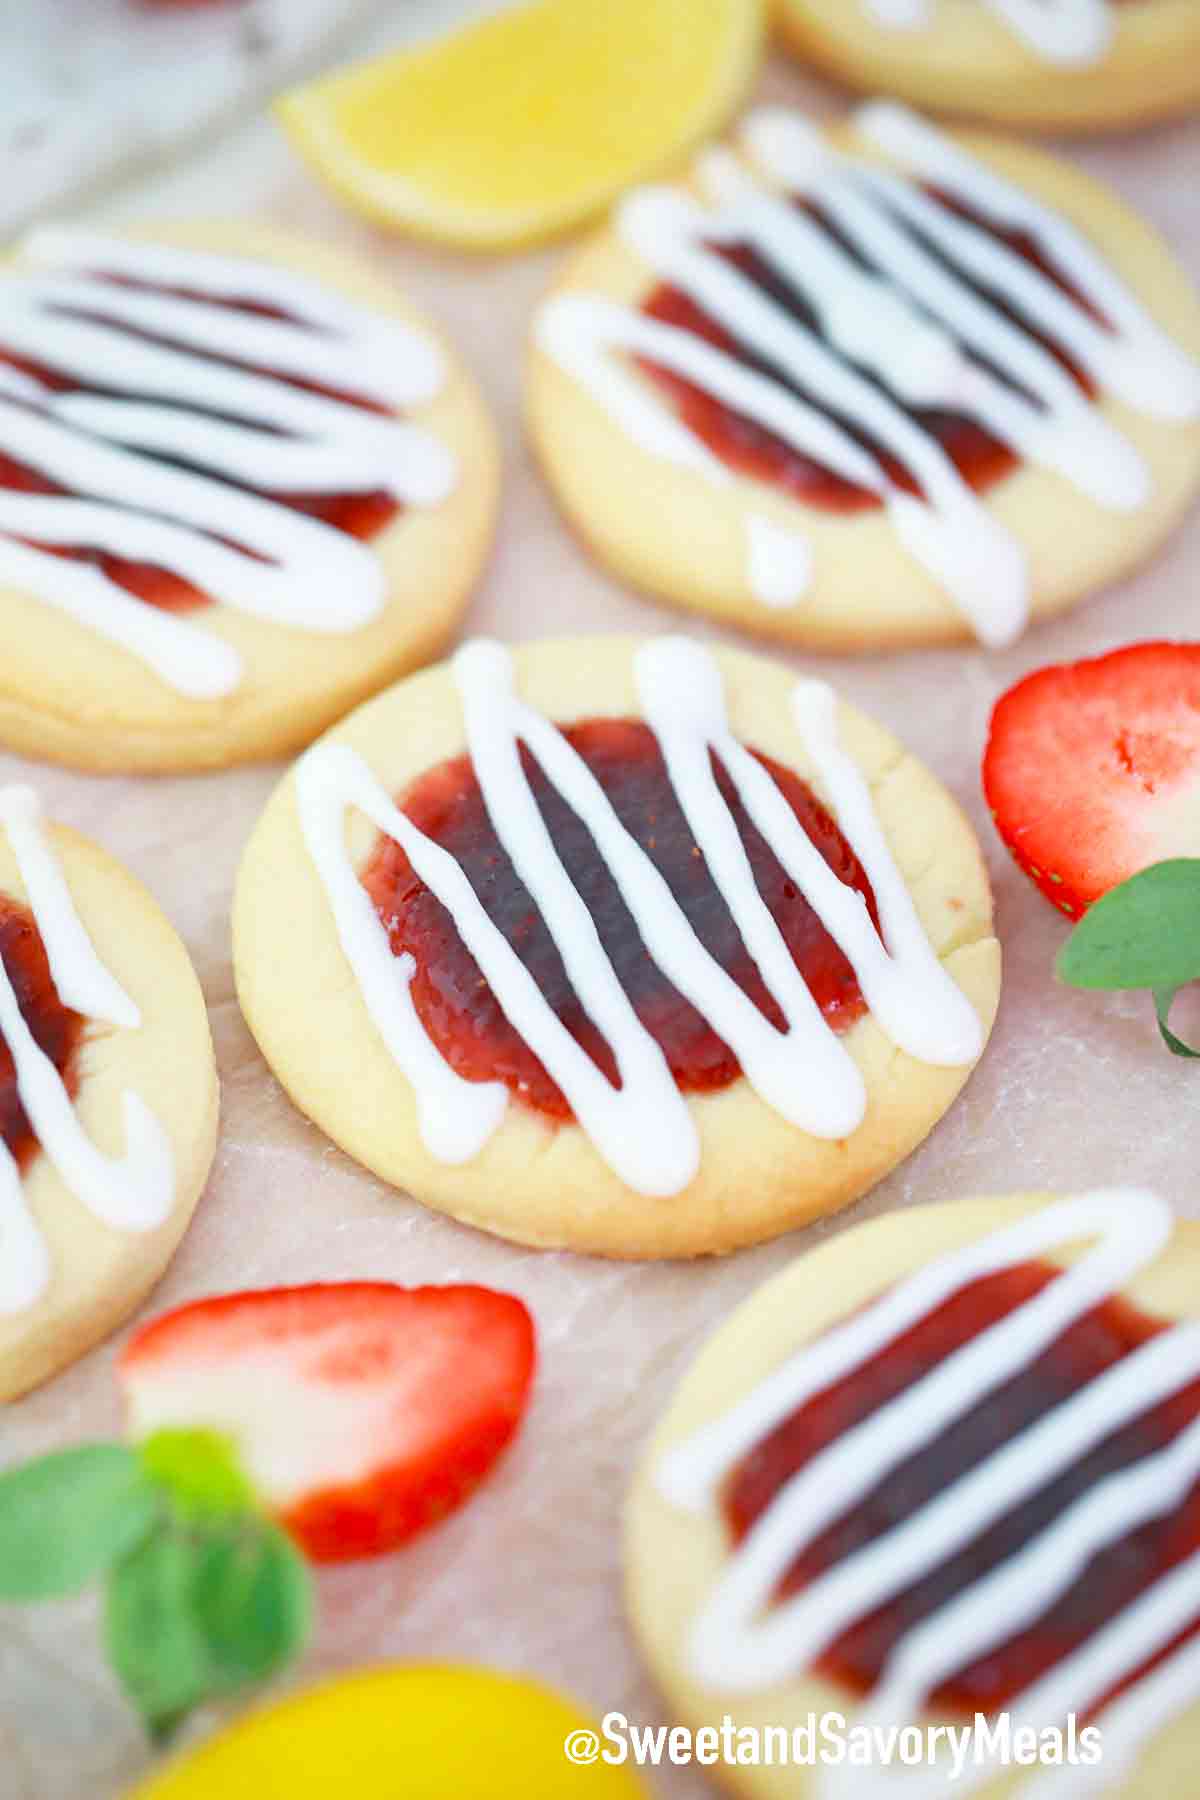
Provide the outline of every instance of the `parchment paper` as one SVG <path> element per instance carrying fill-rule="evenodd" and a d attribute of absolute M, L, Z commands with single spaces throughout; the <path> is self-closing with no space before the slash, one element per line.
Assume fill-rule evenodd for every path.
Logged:
<path fill-rule="evenodd" d="M 887 1209 L 981 1193 L 1129 1180 L 1156 1184 L 1183 1213 L 1199 1213 L 1200 1070 L 1164 1054 L 1146 997 L 1093 997 L 1053 987 L 1050 962 L 1066 928 L 998 846 L 979 793 L 978 766 L 990 703 L 998 692 L 1031 667 L 1160 633 L 1194 637 L 1200 593 L 1200 512 L 1147 571 L 999 656 L 966 651 L 809 663 L 896 730 L 945 780 L 975 818 L 995 880 L 1006 990 L 992 1044 L 964 1095 L 920 1151 L 855 1209 L 824 1226 L 719 1263 L 629 1266 L 514 1249 L 437 1218 L 351 1163 L 298 1115 L 265 1068 L 233 1000 L 227 916 L 239 853 L 278 769 L 162 781 L 89 778 L 0 756 L 0 779 L 34 779 L 54 815 L 94 835 L 145 879 L 181 932 L 199 969 L 211 1011 L 223 1085 L 223 1131 L 213 1178 L 192 1230 L 146 1313 L 217 1290 L 336 1277 L 483 1281 L 521 1293 L 537 1314 L 543 1361 L 536 1401 L 521 1440 L 488 1487 L 452 1521 L 390 1560 L 320 1575 L 317 1642 L 287 1687 L 341 1668 L 389 1659 L 461 1659 L 538 1674 L 569 1689 L 598 1713 L 616 1707 L 641 1724 L 664 1717 L 621 1618 L 618 1527 L 623 1493 L 640 1446 L 695 1348 L 744 1295 L 822 1234 Z M 520 353 L 531 307 L 562 250 L 504 260 L 470 260 L 391 241 L 351 221 L 326 200 L 265 121 L 94 216 L 246 212 L 319 234 L 368 256 L 450 327 L 503 424 L 507 455 L 505 503 L 498 545 L 466 626 L 517 640 L 552 632 L 663 628 L 679 619 L 616 586 L 587 561 L 558 518 L 520 433 Z M 0 1609 L 0 1795 L 5 1800 L 108 1800 L 149 1763 L 148 1752 L 97 1653 L 95 1602 L 88 1600 L 26 1612 Z M 1152 218 L 1200 278 L 1200 121 L 1066 150 Z M 0 1417 L 0 1464 L 116 1430 L 111 1343 Z M 782 62 L 766 76 L 763 91 L 830 110 L 838 101 Z M 696 1772 L 665 1771 L 650 1785 L 673 1800 L 698 1800 L 712 1791 Z M 1178 1029 L 1200 1035 L 1200 1005 L 1182 999 Z"/>

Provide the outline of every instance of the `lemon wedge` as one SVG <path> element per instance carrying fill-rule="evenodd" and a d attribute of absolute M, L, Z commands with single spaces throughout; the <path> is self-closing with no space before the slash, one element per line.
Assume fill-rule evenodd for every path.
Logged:
<path fill-rule="evenodd" d="M 276 111 L 297 150 L 350 205 L 383 224 L 451 243 L 480 248 L 502 248 L 550 236 L 590 217 L 630 183 L 653 175 L 723 124 L 741 99 L 757 64 L 764 28 L 764 0 L 534 0 L 413 50 L 391 54 L 297 88 L 278 102 Z"/>
<path fill-rule="evenodd" d="M 607 1761 L 598 1729 L 569 1702 L 534 1681 L 467 1668 L 417 1665 L 379 1668 L 342 1677 L 276 1705 L 252 1713 L 200 1749 L 171 1762 L 137 1788 L 128 1800 L 326 1800 L 338 1794 L 361 1800 L 489 1800 L 508 1794 L 539 1800 L 650 1800 L 645 1788 L 628 1768 Z"/>

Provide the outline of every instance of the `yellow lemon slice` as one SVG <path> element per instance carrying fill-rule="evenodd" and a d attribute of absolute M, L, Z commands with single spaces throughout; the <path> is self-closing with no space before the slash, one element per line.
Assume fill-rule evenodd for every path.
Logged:
<path fill-rule="evenodd" d="M 337 1795 L 359 1800 L 492 1800 L 498 1795 L 521 1795 L 523 1800 L 650 1800 L 646 1789 L 627 1768 L 603 1761 L 604 1740 L 573 1704 L 532 1680 L 449 1666 L 406 1666 L 355 1673 L 248 1716 L 197 1752 L 165 1767 L 136 1789 L 128 1800 L 325 1800 Z"/>
<path fill-rule="evenodd" d="M 586 219 L 629 183 L 653 174 L 726 121 L 754 72 L 762 38 L 763 0 L 537 0 L 417 49 L 393 54 L 296 89 L 276 109 L 295 146 L 350 204 L 382 223 L 458 244 L 492 249 L 544 237 Z"/>

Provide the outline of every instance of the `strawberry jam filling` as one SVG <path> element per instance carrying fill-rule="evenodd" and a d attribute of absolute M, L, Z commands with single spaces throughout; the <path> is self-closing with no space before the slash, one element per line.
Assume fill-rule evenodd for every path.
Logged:
<path fill-rule="evenodd" d="M 741 475 L 776 485 L 801 503 L 846 515 L 880 507 L 882 498 L 811 459 L 753 419 L 737 412 L 686 378 L 643 357 L 639 365 L 665 389 L 682 421 L 716 456 Z M 832 418 L 883 467 L 891 481 L 906 493 L 922 492 L 912 472 L 855 424 L 839 416 L 822 398 L 783 374 L 673 284 L 660 283 L 642 306 L 648 317 L 699 336 L 749 369 L 783 383 L 799 398 Z M 973 490 L 983 492 L 1019 467 L 1019 456 L 975 419 L 949 409 L 911 408 L 889 391 L 888 399 L 935 439 Z M 731 263 L 779 308 L 839 356 L 809 301 L 748 244 L 708 246 Z M 1014 250 L 1100 323 L 1105 323 L 1090 302 L 1067 281 L 1030 233 L 1003 229 L 945 193 L 927 190 L 945 207 Z M 995 310 L 1051 354 L 1089 398 L 1096 392 L 1091 380 L 1062 347 L 1033 328 L 1002 296 L 985 290 L 958 269 L 954 272 Z M 863 258 L 818 206 L 806 202 L 801 209 L 864 268 Z M 878 386 L 876 379 L 865 369 L 858 372 Z"/>
<path fill-rule="evenodd" d="M 36 1043 L 51 1061 L 73 1097 L 76 1085 L 73 1065 L 85 1022 L 81 1016 L 62 1005 L 52 978 L 46 952 L 34 918 L 24 906 L 0 894 L 0 956 L 23 1017 Z M 6 1040 L 0 1034 L 0 1138 L 20 1166 L 24 1167 L 37 1147 L 37 1140 L 19 1096 L 14 1060 Z"/>
<path fill-rule="evenodd" d="M 798 1554 L 775 1596 L 781 1600 L 914 1515 L 977 1464 L 1167 1326 L 1118 1297 L 1084 1315 L 1033 1362 L 898 1467 Z M 874 1357 L 808 1401 L 757 1445 L 731 1474 L 721 1500 L 729 1531 L 740 1542 L 786 1484 L 814 1456 L 936 1367 L 942 1360 L 1048 1286 L 1060 1272 L 1042 1263 L 1029 1263 L 970 1282 Z M 817 1662 L 818 1671 L 861 1694 L 872 1689 L 901 1638 L 1052 1525 L 1062 1512 L 1105 1477 L 1159 1451 L 1200 1413 L 1200 1382 L 1195 1382 L 1109 1434 L 1094 1449 L 893 1600 L 845 1630 Z M 1178 1508 L 1131 1531 L 1096 1554 L 1084 1572 L 1034 1624 L 955 1673 L 931 1697 L 932 1705 L 969 1714 L 1001 1710 L 1181 1560 L 1200 1548 L 1200 1488 L 1198 1483 Z M 1120 1684 L 1127 1687 L 1152 1665 L 1144 1664 Z M 1178 1637 L 1155 1662 L 1179 1646 Z"/>
<path fill-rule="evenodd" d="M 423 1026 L 448 1063 L 468 1081 L 503 1080 L 520 1101 L 558 1119 L 572 1116 L 561 1090 L 506 1018 L 448 911 L 423 882 L 395 841 L 382 836 L 362 877 L 397 955 L 410 952 L 417 964 L 410 991 Z M 592 720 L 569 727 L 563 734 L 602 786 L 619 818 L 657 867 L 705 948 L 773 1024 L 782 1029 L 786 1021 L 753 963 L 682 813 L 652 730 L 637 720 Z M 455 856 L 492 921 L 516 950 L 559 1020 L 612 1082 L 619 1086 L 613 1053 L 583 1009 L 544 921 L 495 834 L 470 758 L 463 756 L 425 773 L 401 799 L 403 810 L 423 832 Z M 619 889 L 586 828 L 522 747 L 523 766 L 557 852 L 597 926 L 606 953 L 641 1022 L 661 1047 L 681 1090 L 717 1090 L 735 1080 L 741 1071 L 734 1053 L 657 967 L 643 943 Z M 715 775 L 741 835 L 757 885 L 819 1007 L 834 1029 L 847 1028 L 865 1010 L 855 972 L 747 815 L 725 770 L 714 758 Z M 836 824 L 802 781 L 785 768 L 759 756 L 803 827 L 837 877 L 864 895 L 874 917 L 874 899 L 865 874 Z"/>
<path fill-rule="evenodd" d="M 152 563 L 124 558 L 97 548 L 36 544 L 42 552 L 90 564 L 143 602 L 179 614 L 211 604 L 210 596 L 173 571 Z M 316 519 L 358 539 L 369 540 L 395 518 L 400 506 L 392 494 L 383 490 L 358 493 L 294 494 L 253 489 L 206 469 L 203 478 L 249 492 Z M 235 311 L 303 326 L 303 322 L 275 307 L 237 297 L 225 298 L 110 276 L 112 285 L 173 297 L 198 300 Z M 0 341 L 0 362 L 32 376 L 55 394 L 103 393 L 108 398 L 138 398 L 95 384 L 83 383 L 30 359 L 6 352 Z M 299 389 L 372 412 L 384 410 L 365 397 L 336 390 L 295 376 L 204 353 L 205 360 L 268 377 Z M 77 491 L 58 484 L 39 471 L 0 452 L 0 490 L 53 495 L 77 495 Z M 125 334 L 148 342 L 170 344 L 171 340 L 123 326 Z M 150 450 L 138 449 L 139 456 L 159 461 Z M 244 545 L 234 544 L 244 555 L 256 554 Z M 81 307 L 73 316 L 92 317 Z"/>

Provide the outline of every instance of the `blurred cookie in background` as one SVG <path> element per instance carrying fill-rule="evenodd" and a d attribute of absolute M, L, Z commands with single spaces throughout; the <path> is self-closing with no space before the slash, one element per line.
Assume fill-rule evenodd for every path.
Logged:
<path fill-rule="evenodd" d="M 154 228 L 124 236 L 48 228 L 32 234 L 0 280 L 0 624 L 7 644 L 0 741 L 25 753 L 89 769 L 152 770 L 221 767 L 298 748 L 365 695 L 433 656 L 452 633 L 489 545 L 498 492 L 498 448 L 476 389 L 437 330 L 408 310 L 387 283 L 328 246 L 236 223 Z"/>
<path fill-rule="evenodd" d="M 871 93 L 892 94 L 935 111 L 1035 129 L 1084 132 L 1103 127 L 1123 128 L 1200 105 L 1200 11 L 1191 0 L 837 0 L 779 0 L 777 15 L 782 39 L 802 57 L 849 86 Z"/>

